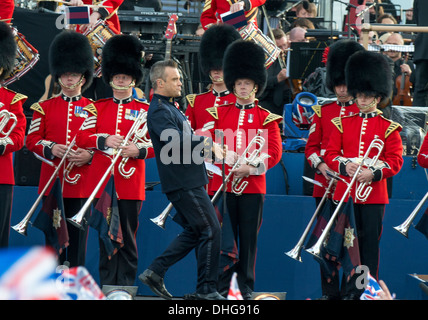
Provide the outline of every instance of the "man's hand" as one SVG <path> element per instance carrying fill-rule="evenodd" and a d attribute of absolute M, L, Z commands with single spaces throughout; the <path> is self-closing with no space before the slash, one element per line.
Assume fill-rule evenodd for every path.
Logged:
<path fill-rule="evenodd" d="M 233 13 L 244 9 L 244 2 L 242 1 L 238 1 L 240 2 L 237 2 L 231 5 L 230 10 Z"/>
<path fill-rule="evenodd" d="M 139 156 L 139 150 L 134 143 L 130 143 L 129 145 L 125 146 L 120 146 L 119 149 L 122 149 L 122 156 L 126 158 L 127 157 L 133 158 Z"/>
<path fill-rule="evenodd" d="M 106 146 L 111 148 L 118 149 L 121 145 L 123 141 L 123 136 L 117 135 L 110 135 L 110 136 L 106 138 L 105 143 Z"/>
<path fill-rule="evenodd" d="M 53 155 L 56 157 L 61 158 L 63 157 L 68 148 L 66 145 L 62 144 L 55 144 L 52 148 L 51 150 Z"/>
<path fill-rule="evenodd" d="M 74 163 L 77 167 L 80 167 L 89 162 L 92 158 L 92 156 L 90 152 L 84 149 L 79 148 L 75 151 L 71 150 L 68 157 L 67 157 L 69 161 Z"/>

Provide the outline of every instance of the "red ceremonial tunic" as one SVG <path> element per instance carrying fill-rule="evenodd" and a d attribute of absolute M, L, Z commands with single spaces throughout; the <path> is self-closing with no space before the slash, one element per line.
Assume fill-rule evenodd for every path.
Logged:
<path fill-rule="evenodd" d="M 244 151 L 259 129 L 263 130 L 262 136 L 266 140 L 262 152 L 268 154 L 270 157 L 263 161 L 266 170 L 273 167 L 280 161 L 282 154 L 282 142 L 278 124 L 282 119 L 282 117 L 272 113 L 258 106 L 257 100 L 252 104 L 244 106 L 236 104 L 230 104 L 226 106 L 209 108 L 207 110 L 215 121 L 215 129 L 223 130 L 225 138 L 225 143 L 229 150 L 236 151 L 240 156 Z M 243 193 L 257 193 L 266 194 L 266 181 L 265 172 L 259 175 L 251 175 L 241 181 L 248 181 L 248 184 Z M 222 181 L 222 177 L 218 175 L 214 175 L 213 182 L 211 188 L 214 193 L 221 187 Z M 227 191 L 231 193 L 231 185 L 233 178 L 227 183 Z M 231 168 L 226 165 L 226 170 L 225 175 L 227 176 Z M 217 163 L 218 168 L 222 167 L 221 163 Z"/>
<path fill-rule="evenodd" d="M 209 28 L 212 25 L 222 21 L 220 15 L 226 12 L 230 11 L 230 6 L 234 3 L 239 1 L 236 0 L 207 0 L 205 2 L 203 10 L 201 14 L 200 19 L 202 26 L 205 30 Z M 247 0 L 250 4 L 251 8 L 247 11 L 245 11 L 245 15 L 247 19 L 247 22 L 253 22 L 257 27 L 257 19 L 258 7 L 264 4 L 267 0 Z"/>
<path fill-rule="evenodd" d="M 16 125 L 6 139 L 3 134 L 0 134 L 0 166 L 1 170 L 0 179 L 0 184 L 8 184 L 15 185 L 13 163 L 13 152 L 20 150 L 24 144 L 26 125 L 26 119 L 23 110 L 23 104 L 26 100 L 27 96 L 15 92 L 4 87 L 0 87 L 0 111 L 5 110 L 15 115 L 17 120 Z M 14 121 L 10 120 L 2 131 L 8 133 Z"/>
<path fill-rule="evenodd" d="M 346 181 L 350 182 L 351 178 L 346 175 L 345 166 L 350 161 L 357 162 L 358 157 L 361 160 L 364 156 L 371 143 L 376 137 L 384 142 L 384 146 L 382 151 L 379 156 L 379 160 L 375 166 L 369 168 L 374 173 L 374 179 L 370 185 L 373 189 L 365 202 L 358 201 L 355 196 L 355 191 L 358 187 L 359 183 L 356 181 L 352 187 L 350 194 L 354 203 L 375 204 L 389 204 L 386 179 L 393 176 L 399 172 L 403 163 L 402 155 L 403 151 L 402 141 L 400 136 L 401 126 L 397 123 L 383 117 L 380 111 L 376 111 L 368 114 L 361 113 L 346 117 L 333 119 L 336 129 L 332 131 L 331 137 L 324 158 L 328 166 L 340 174 Z M 338 181 L 333 198 L 335 200 L 340 200 L 348 186 L 342 181 Z M 378 148 L 373 148 L 369 155 L 369 162 L 378 152 Z"/>
<path fill-rule="evenodd" d="M 111 148 L 104 147 L 105 139 L 110 135 L 120 135 L 126 137 L 140 111 L 148 112 L 149 104 L 131 98 L 120 100 L 112 98 L 102 99 L 86 107 L 85 110 L 90 113 L 82 129 L 77 136 L 77 142 L 84 147 L 96 150 L 92 162 L 90 174 L 91 180 L 95 182 L 95 186 L 99 182 L 111 163 L 113 157 Z M 153 147 L 147 148 L 140 146 L 140 157 L 137 159 L 129 158 L 125 166 L 125 170 L 127 171 L 134 167 L 135 171 L 128 179 L 120 174 L 118 167 L 123 157 L 120 156 L 117 160 L 113 169 L 115 188 L 119 199 L 132 200 L 145 200 L 145 158 L 150 158 L 154 156 Z M 106 179 L 96 196 L 99 199 L 109 179 Z"/>
<path fill-rule="evenodd" d="M 219 92 L 212 90 L 207 92 L 199 94 L 191 94 L 187 96 L 188 106 L 185 113 L 193 129 L 197 135 L 208 136 L 215 141 L 217 137 L 211 136 L 211 131 L 214 127 L 215 122 L 213 118 L 206 110 L 208 108 L 227 105 L 236 101 L 236 96 L 228 91 Z M 207 186 L 207 192 L 211 195 L 213 194 L 210 186 L 212 182 L 212 175 L 210 171 L 208 173 L 209 182 Z"/>
<path fill-rule="evenodd" d="M 312 124 L 310 128 L 307 143 L 305 149 L 305 156 L 312 168 L 316 169 L 317 166 L 324 161 L 323 159 L 331 134 L 334 129 L 334 124 L 330 121 L 334 118 L 348 116 L 354 114 L 359 113 L 359 110 L 355 103 L 351 100 L 350 102 L 344 103 L 333 102 L 322 106 L 317 105 L 312 107 L 315 112 L 314 115 Z M 323 197 L 326 189 L 316 185 L 314 185 L 313 192 L 313 197 Z M 314 178 L 317 181 L 323 184 L 323 186 L 327 187 L 328 183 L 324 175 L 317 171 Z"/>
<path fill-rule="evenodd" d="M 30 107 L 34 111 L 30 127 L 27 134 L 26 145 L 29 150 L 46 159 L 58 166 L 62 158 L 55 157 L 52 153 L 52 147 L 56 144 L 63 144 L 69 146 L 73 140 L 88 114 L 82 109 L 87 105 L 92 103 L 92 101 L 80 95 L 73 97 L 68 97 L 64 95 L 60 95 L 41 102 L 35 103 Z M 61 182 L 63 198 L 88 198 L 93 188 L 91 190 L 91 180 L 89 180 L 88 173 L 90 165 L 86 164 L 80 167 L 73 165 L 69 174 L 70 178 L 80 174 L 80 178 L 74 183 L 67 182 L 64 178 L 65 170 L 70 162 L 66 159 L 58 173 Z M 42 161 L 38 192 L 41 192 L 54 172 L 56 168 Z M 50 187 L 46 190 L 45 195 L 48 195 L 54 183 L 52 182 Z M 78 143 L 74 149 L 78 146 L 82 148 Z"/>

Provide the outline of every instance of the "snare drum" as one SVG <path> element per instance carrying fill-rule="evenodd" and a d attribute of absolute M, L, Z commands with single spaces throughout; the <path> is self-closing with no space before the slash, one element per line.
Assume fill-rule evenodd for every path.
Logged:
<path fill-rule="evenodd" d="M 119 33 L 105 23 L 101 20 L 95 24 L 94 28 L 85 32 L 84 34 L 88 39 L 92 48 L 94 55 L 95 68 L 94 72 L 94 76 L 98 77 L 101 73 L 101 69 L 102 49 L 106 42 L 111 38 Z"/>
<path fill-rule="evenodd" d="M 272 64 L 278 57 L 280 55 L 281 51 L 271 39 L 264 34 L 262 32 L 254 23 L 250 22 L 246 26 L 239 29 L 239 32 L 243 40 L 247 40 L 255 42 L 258 45 L 262 47 L 265 53 L 265 68 L 269 68 Z"/>
<path fill-rule="evenodd" d="M 6 86 L 12 83 L 20 78 L 27 72 L 34 67 L 34 66 L 39 60 L 39 55 L 38 51 L 34 48 L 16 28 L 12 27 L 13 32 L 17 46 L 17 53 L 15 61 L 15 65 L 14 69 L 8 77 L 8 78 L 4 80 L 3 85 Z"/>

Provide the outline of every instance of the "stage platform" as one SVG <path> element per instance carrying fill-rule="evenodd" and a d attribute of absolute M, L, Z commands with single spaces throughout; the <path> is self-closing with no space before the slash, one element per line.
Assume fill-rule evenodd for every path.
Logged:
<path fill-rule="evenodd" d="M 286 195 L 283 171 L 279 164 L 267 173 L 268 185 L 261 230 L 259 234 L 255 291 L 264 292 L 286 292 L 286 300 L 315 299 L 321 295 L 319 272 L 319 265 L 309 253 L 302 252 L 302 263 L 296 261 L 283 254 L 294 247 L 315 210 L 315 203 L 312 197 L 303 195 L 303 184 L 302 179 L 304 158 L 302 153 L 284 153 L 283 159 L 288 175 L 289 191 Z M 409 299 L 416 300 L 428 298 L 418 286 L 418 282 L 411 274 L 428 274 L 428 240 L 412 227 L 409 232 L 409 240 L 392 228 L 402 223 L 412 211 L 426 192 L 428 183 L 424 169 L 416 165 L 413 157 L 406 157 L 403 168 L 393 180 L 393 191 L 390 203 L 386 208 L 381 246 L 380 278 L 385 281 L 391 292 L 395 293 L 398 299 Z M 180 227 L 168 218 L 165 231 L 151 222 L 150 218 L 157 216 L 169 203 L 160 190 L 160 185 L 156 185 L 152 191 L 148 190 L 139 219 L 140 223 L 137 235 L 137 242 L 139 250 L 139 273 L 144 271 L 151 261 L 164 250 L 169 243 L 180 231 Z M 194 291 L 196 283 L 196 266 L 194 253 L 192 251 L 187 257 L 172 267 L 167 273 L 165 280 L 166 287 L 177 298 Z M 12 225 L 18 223 L 28 211 L 37 197 L 37 187 L 23 186 L 15 186 L 12 219 Z M 97 232 L 90 228 L 87 252 L 86 267 L 98 282 L 98 260 L 99 252 Z M 44 237 L 41 231 L 29 226 L 27 238 L 11 230 L 10 243 L 11 247 L 40 245 L 44 245 Z M 148 159 L 147 164 L 147 182 L 159 181 L 154 159 Z M 136 280 L 135 284 L 138 288 L 137 295 L 146 299 L 154 295 L 149 289 Z M 417 222 L 425 209 L 425 207 L 414 221 Z"/>

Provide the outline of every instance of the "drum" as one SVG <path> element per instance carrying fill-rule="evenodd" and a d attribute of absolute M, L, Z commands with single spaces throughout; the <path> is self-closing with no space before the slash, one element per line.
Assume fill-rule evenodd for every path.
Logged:
<path fill-rule="evenodd" d="M 39 54 L 37 50 L 33 47 L 17 29 L 12 27 L 13 32 L 17 46 L 17 53 L 15 61 L 15 65 L 14 69 L 8 77 L 9 78 L 5 79 L 2 85 L 6 86 L 12 83 L 22 77 L 26 73 L 33 68 L 33 67 L 39 60 Z"/>
<path fill-rule="evenodd" d="M 247 40 L 255 42 L 258 45 L 262 47 L 265 53 L 265 68 L 269 68 L 272 64 L 278 57 L 280 55 L 281 51 L 276 45 L 273 40 L 268 37 L 264 34 L 262 32 L 254 23 L 250 22 L 245 26 L 238 30 L 243 40 Z"/>
<path fill-rule="evenodd" d="M 102 49 L 105 44 L 107 40 L 119 33 L 112 28 L 106 24 L 101 20 L 95 24 L 93 29 L 85 32 L 84 34 L 88 39 L 91 45 L 94 54 L 94 58 L 95 66 L 94 74 L 97 78 L 101 73 L 101 69 Z"/>

